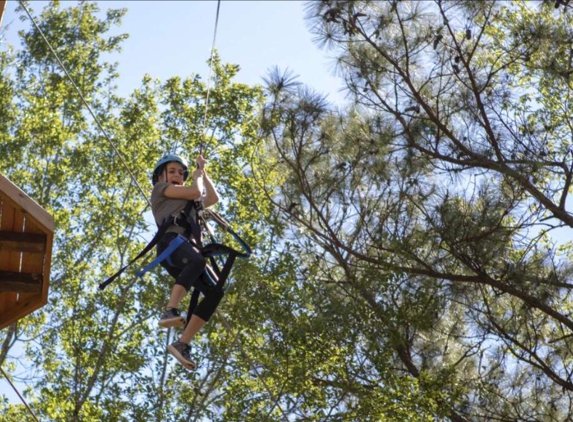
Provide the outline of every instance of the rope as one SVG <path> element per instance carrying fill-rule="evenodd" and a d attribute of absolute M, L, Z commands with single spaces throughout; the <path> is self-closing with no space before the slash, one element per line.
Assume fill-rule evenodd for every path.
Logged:
<path fill-rule="evenodd" d="M 213 37 L 211 52 L 209 63 L 209 72 L 207 82 L 207 90 L 205 104 L 205 109 L 204 114 L 202 120 L 200 124 L 201 132 L 203 132 L 206 121 L 208 110 L 210 91 L 210 85 L 213 62 L 214 53 L 218 24 L 219 19 L 220 9 L 221 0 L 218 0 L 216 12 L 216 16 Z M 204 147 L 204 143 L 203 138 L 200 145 L 200 155 L 202 155 Z"/>
<path fill-rule="evenodd" d="M 30 413 L 36 422 L 40 422 L 36 416 L 23 397 L 16 388 L 8 376 L 2 368 L 0 366 L 0 371 L 1 371 L 3 375 L 11 386 Z"/>
<path fill-rule="evenodd" d="M 216 42 L 216 38 L 220 11 L 220 6 L 221 0 L 218 0 L 216 12 L 216 16 L 209 65 L 209 72 L 207 82 L 207 90 L 205 104 L 205 111 L 200 125 L 201 131 L 199 132 L 203 132 L 208 112 L 211 76 L 213 64 L 214 51 Z M 275 402 L 279 410 L 285 421 L 289 422 L 289 419 L 279 404 L 277 400 L 267 384 L 266 384 L 254 363 L 250 357 L 246 352 L 244 347 L 240 347 L 243 355 L 255 373 L 260 382 L 267 391 L 272 400 Z M 226 328 L 231 332 L 233 331 L 233 327 L 231 325 L 219 310 L 215 310 L 217 314 L 221 319 Z M 202 155 L 204 147 L 203 138 L 200 145 L 200 155 Z M 212 139 L 214 134 L 214 130 L 211 138 Z"/>
<path fill-rule="evenodd" d="M 18 1 L 40 34 L 49 49 L 59 64 L 80 97 L 83 103 L 94 120 L 100 130 L 126 169 L 141 194 L 145 199 L 151 208 L 151 201 L 141 188 L 130 168 L 125 161 L 123 157 L 105 130 L 97 117 L 86 100 L 84 96 L 64 65 L 39 26 L 28 10 L 23 0 Z"/>

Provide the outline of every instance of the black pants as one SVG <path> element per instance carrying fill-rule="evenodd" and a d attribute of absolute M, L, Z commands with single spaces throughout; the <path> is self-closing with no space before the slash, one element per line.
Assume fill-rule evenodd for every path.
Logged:
<path fill-rule="evenodd" d="M 175 284 L 183 286 L 187 292 L 193 287 L 202 293 L 205 296 L 193 311 L 194 314 L 206 321 L 208 321 L 218 306 L 224 294 L 223 290 L 217 286 L 212 285 L 206 272 L 206 260 L 196 248 L 189 242 L 184 242 L 180 247 L 173 252 L 169 258 L 161 262 L 161 264 L 175 280 Z M 159 242 L 157 246 L 157 255 L 161 253 L 168 247 L 170 242 L 178 235 L 170 232 L 165 234 Z"/>

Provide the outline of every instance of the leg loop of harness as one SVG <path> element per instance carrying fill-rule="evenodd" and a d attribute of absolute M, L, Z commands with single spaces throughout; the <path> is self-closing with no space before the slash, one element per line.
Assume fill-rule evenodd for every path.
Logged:
<path fill-rule="evenodd" d="M 225 263 L 223 268 L 218 276 L 217 286 L 221 289 L 223 289 L 223 287 L 230 273 L 231 269 L 234 264 L 235 258 L 236 258 L 236 254 L 234 253 L 230 253 Z"/>
<path fill-rule="evenodd" d="M 142 278 L 144 274 L 151 270 L 153 268 L 164 260 L 169 260 L 170 255 L 182 245 L 186 240 L 183 236 L 179 235 L 173 239 L 170 243 L 168 247 L 160 254 L 149 264 L 141 270 L 136 272 L 136 275 Z"/>
<path fill-rule="evenodd" d="M 197 306 L 200 293 L 199 289 L 194 288 L 190 301 L 187 313 L 186 323 L 185 326 L 188 324 L 194 311 Z"/>

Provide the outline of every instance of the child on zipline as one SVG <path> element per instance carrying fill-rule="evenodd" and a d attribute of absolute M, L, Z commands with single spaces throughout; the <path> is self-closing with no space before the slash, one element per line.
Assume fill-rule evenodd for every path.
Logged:
<path fill-rule="evenodd" d="M 175 280 L 168 303 L 159 321 L 158 325 L 165 328 L 185 326 L 185 321 L 178 309 L 180 302 L 192 287 L 199 290 L 205 297 L 195 308 L 189 322 L 178 340 L 168 346 L 168 351 L 185 367 L 189 370 L 195 369 L 196 365 L 191 359 L 191 348 L 189 344 L 196 334 L 210 318 L 215 311 L 224 294 L 223 290 L 211 284 L 205 272 L 206 260 L 200 253 L 198 247 L 202 246 L 201 239 L 201 229 L 198 218 L 196 201 L 201 201 L 206 209 L 218 202 L 219 197 L 205 170 L 205 160 L 200 154 L 197 158 L 198 168 L 192 172 L 193 182 L 191 186 L 183 185 L 189 174 L 188 164 L 185 159 L 177 155 L 169 154 L 160 159 L 155 166 L 152 177 L 153 187 L 151 196 L 152 212 L 159 227 L 166 218 L 177 217 L 157 244 L 157 254 L 162 253 L 179 234 L 188 239 L 172 253 L 169 259 L 162 261 L 161 264 Z M 203 197 L 203 187 L 206 193 Z"/>

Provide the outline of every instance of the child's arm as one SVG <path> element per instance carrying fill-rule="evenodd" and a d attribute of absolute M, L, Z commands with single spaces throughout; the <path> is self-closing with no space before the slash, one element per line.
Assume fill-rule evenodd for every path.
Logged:
<path fill-rule="evenodd" d="M 163 192 L 166 197 L 174 199 L 178 199 L 197 200 L 202 196 L 203 184 L 202 170 L 197 169 L 193 173 L 193 184 L 190 186 L 177 185 L 171 184 L 166 187 Z"/>
<path fill-rule="evenodd" d="M 219 196 L 215 188 L 210 179 L 207 175 L 205 171 L 203 171 L 203 179 L 206 193 L 203 202 L 205 208 L 209 207 L 215 204 L 219 201 Z"/>
<path fill-rule="evenodd" d="M 197 160 L 198 169 L 202 171 L 202 182 L 204 183 L 205 191 L 205 195 L 203 201 L 203 206 L 206 208 L 211 206 L 215 204 L 219 201 L 219 196 L 213 184 L 207 174 L 205 169 L 206 159 L 200 155 L 198 155 Z M 203 192 L 203 185 L 200 186 L 200 191 Z"/>

